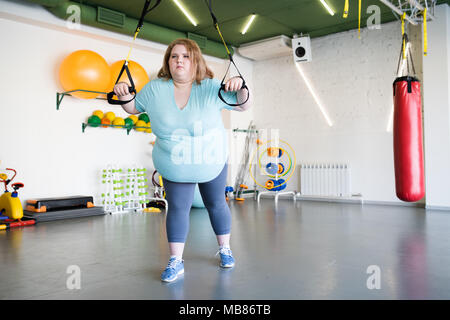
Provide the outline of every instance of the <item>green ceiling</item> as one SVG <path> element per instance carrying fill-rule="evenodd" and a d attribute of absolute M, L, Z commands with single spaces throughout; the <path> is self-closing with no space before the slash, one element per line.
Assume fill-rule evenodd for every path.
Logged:
<path fill-rule="evenodd" d="M 283 34 L 291 37 L 294 33 L 301 33 L 308 34 L 312 37 L 318 37 L 330 34 L 358 28 L 358 0 L 349 0 L 349 16 L 345 20 L 342 16 L 344 5 L 344 0 L 325 0 L 336 13 L 333 17 L 326 11 L 319 0 L 212 0 L 213 10 L 219 22 L 219 26 L 226 41 L 236 47 L 242 44 Z M 205 0 L 179 0 L 197 21 L 198 25 L 194 26 L 186 19 L 173 0 L 162 0 L 160 5 L 146 16 L 145 21 L 179 31 L 195 33 L 206 37 L 211 40 L 220 41 L 217 31 L 213 28 L 212 21 Z M 124 13 L 128 16 L 138 19 L 145 0 L 73 0 L 77 2 L 94 6 L 100 6 Z M 366 21 L 370 14 L 365 12 L 370 5 L 378 5 L 381 10 L 381 24 L 397 19 L 389 8 L 377 0 L 362 0 L 361 28 L 366 26 Z M 258 14 L 254 23 L 248 32 L 243 36 L 240 32 L 252 13 Z M 450 2 L 447 0 L 438 0 L 438 3 Z"/>

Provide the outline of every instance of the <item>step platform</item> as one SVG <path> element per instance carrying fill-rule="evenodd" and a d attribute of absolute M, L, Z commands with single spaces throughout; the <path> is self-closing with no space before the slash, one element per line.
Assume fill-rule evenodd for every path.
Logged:
<path fill-rule="evenodd" d="M 45 212 L 36 212 L 24 210 L 24 217 L 34 219 L 37 223 L 65 219 L 85 217 L 92 216 L 104 215 L 106 214 L 103 207 L 92 207 L 90 208 L 81 208 L 60 210 Z"/>
<path fill-rule="evenodd" d="M 94 207 L 94 202 L 92 196 L 71 196 L 67 197 L 44 198 L 27 200 L 26 210 L 34 212 L 45 212 L 69 209 L 83 208 L 87 208 Z"/>
<path fill-rule="evenodd" d="M 103 208 L 94 206 L 93 196 L 72 196 L 68 197 L 44 198 L 27 200 L 27 205 L 24 211 L 24 217 L 34 219 L 37 223 L 42 222 L 58 220 L 91 216 L 104 215 L 106 214 Z"/>

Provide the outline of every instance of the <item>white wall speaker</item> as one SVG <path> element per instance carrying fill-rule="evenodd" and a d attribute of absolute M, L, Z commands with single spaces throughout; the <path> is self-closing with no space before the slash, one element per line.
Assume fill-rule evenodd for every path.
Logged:
<path fill-rule="evenodd" d="M 299 37 L 294 37 L 292 40 L 292 48 L 294 60 L 296 62 L 308 62 L 312 61 L 311 44 L 310 37 L 308 36 L 301 36 Z"/>

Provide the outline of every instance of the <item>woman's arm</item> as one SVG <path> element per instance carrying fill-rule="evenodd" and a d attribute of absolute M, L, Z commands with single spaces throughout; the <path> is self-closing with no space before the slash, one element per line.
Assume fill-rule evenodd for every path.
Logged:
<path fill-rule="evenodd" d="M 115 85 L 113 90 L 119 100 L 123 101 L 127 101 L 133 98 L 133 97 L 132 93 L 131 95 L 129 91 L 128 83 L 122 82 L 120 82 Z M 124 110 L 125 111 L 130 114 L 135 114 L 142 113 L 136 109 L 135 104 L 135 100 L 133 99 L 133 100 L 127 103 L 121 105 Z"/>
<path fill-rule="evenodd" d="M 225 92 L 230 91 L 237 91 L 237 103 L 239 104 L 243 102 L 247 99 L 247 95 L 248 96 L 248 100 L 243 104 L 239 106 L 234 107 L 233 110 L 236 111 L 244 111 L 248 109 L 249 109 L 252 103 L 252 96 L 253 95 L 249 94 L 249 89 L 243 88 L 245 89 L 241 89 L 243 82 L 242 78 L 238 77 L 234 77 L 230 79 L 225 83 Z"/>
<path fill-rule="evenodd" d="M 252 103 L 252 96 L 249 92 L 249 89 L 244 88 L 237 91 L 237 100 L 238 104 L 239 104 L 245 101 L 247 98 L 248 96 L 248 100 L 243 104 L 239 106 L 234 107 L 234 110 L 237 111 L 244 111 L 250 108 L 250 107 Z"/>

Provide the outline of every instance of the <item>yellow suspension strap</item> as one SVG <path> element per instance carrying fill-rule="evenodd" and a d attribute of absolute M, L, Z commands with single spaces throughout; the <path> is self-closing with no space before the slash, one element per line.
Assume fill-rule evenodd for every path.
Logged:
<path fill-rule="evenodd" d="M 402 55 L 403 59 L 406 59 L 406 47 L 405 30 L 405 22 L 406 12 L 404 12 L 401 17 L 401 21 L 402 39 Z"/>
<path fill-rule="evenodd" d="M 135 31 L 132 43 L 128 52 L 127 56 L 116 80 L 115 85 L 118 82 L 124 71 L 126 73 L 131 85 L 129 88 L 129 93 L 134 93 L 133 98 L 127 101 L 113 100 L 114 93 L 113 91 L 108 93 L 107 96 L 108 103 L 115 105 L 121 105 L 130 102 L 135 99 L 136 95 L 136 91 L 134 83 L 130 72 L 128 67 L 128 63 L 130 58 L 133 45 L 143 25 L 144 21 L 144 17 L 153 9 L 160 4 L 161 0 L 156 0 L 156 3 L 152 6 L 150 6 L 152 0 L 146 0 L 143 8 L 141 14 L 138 24 Z"/>
<path fill-rule="evenodd" d="M 425 8 L 423 12 L 423 33 L 424 51 L 424 56 L 427 56 L 427 8 Z"/>
<path fill-rule="evenodd" d="M 349 0 L 345 0 L 344 10 L 343 14 L 343 18 L 347 18 L 348 17 L 349 7 Z"/>
<path fill-rule="evenodd" d="M 239 106 L 244 104 L 248 101 L 250 93 L 248 88 L 243 77 L 239 71 L 239 70 L 234 62 L 230 51 L 223 37 L 218 24 L 218 21 L 212 10 L 212 0 L 209 0 L 209 4 L 207 3 L 209 11 L 213 21 L 213 24 L 219 35 L 226 50 L 230 62 L 228 66 L 227 70 L 221 82 L 221 86 L 218 93 L 219 98 L 226 104 L 230 106 Z M 225 86 L 224 81 L 231 65 L 232 64 L 233 64 L 243 82 L 241 89 L 247 89 L 247 97 L 244 102 L 240 103 L 228 103 L 223 97 L 221 92 L 225 89 Z"/>
<path fill-rule="evenodd" d="M 361 18 L 361 0 L 359 0 L 358 15 L 358 39 L 360 39 L 360 34 Z"/>

